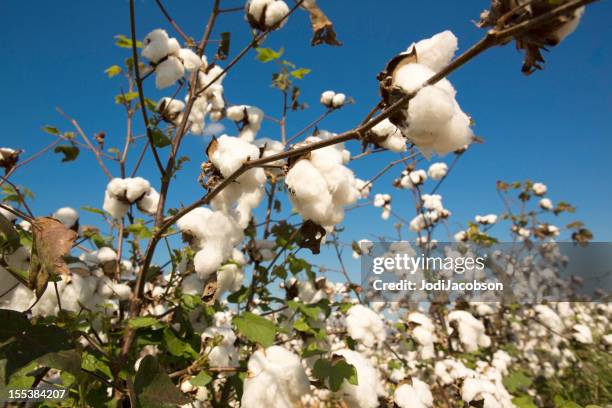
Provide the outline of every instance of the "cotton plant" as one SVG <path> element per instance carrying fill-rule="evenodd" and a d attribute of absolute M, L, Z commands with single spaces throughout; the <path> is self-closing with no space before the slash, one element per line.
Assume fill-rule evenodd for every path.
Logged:
<path fill-rule="evenodd" d="M 569 204 L 550 198 L 546 184 L 527 182 L 515 187 L 498 182 L 499 192 L 516 191 L 523 208 L 514 214 L 481 212 L 456 233 L 440 188 L 455 165 L 427 160 L 453 152 L 457 161 L 473 141 L 472 120 L 459 105 L 455 88 L 445 79 L 425 84 L 436 73 L 446 71 L 457 49 L 457 38 L 448 30 L 412 44 L 378 78 L 383 99 L 355 129 L 336 134 L 310 125 L 290 138 L 293 117 L 306 108 L 296 84 L 284 90 L 283 117 L 273 117 L 280 109 L 256 102 L 226 103 L 235 83 L 228 73 L 255 46 L 287 68 L 282 73 L 296 80 L 306 74 L 276 53 L 261 49 L 295 10 L 310 13 L 314 44 L 338 45 L 333 25 L 315 0 L 304 1 L 292 8 L 283 0 L 248 0 L 243 11 L 253 33 L 255 41 L 223 68 L 218 64 L 227 58 L 228 36 L 214 37 L 226 8 L 209 21 L 211 37 L 197 43 L 175 26 L 185 45 L 162 29 L 151 31 L 141 43 L 118 36 L 118 43 L 142 54 L 142 63 L 107 70 L 108 77 L 123 74 L 131 90 L 118 100 L 133 123 L 141 111 L 148 134 L 138 138 L 129 127 L 124 150 L 114 153 L 112 135 L 96 134 L 91 150 L 108 178 L 101 209 L 62 207 L 38 217 L 30 213 L 28 191 L 4 184 L 0 229 L 0 309 L 7 320 L 5 346 L 19 353 L 22 338 L 46 338 L 45 343 L 27 343 L 36 355 L 50 356 L 48 346 L 61 339 L 62 351 L 82 362 L 79 371 L 52 358 L 36 359 L 16 368 L 11 379 L 30 388 L 36 372 L 41 374 L 40 384 L 59 384 L 69 389 L 69 405 L 88 405 L 162 402 L 183 408 L 216 405 L 255 407 L 397 407 L 547 405 L 556 394 L 571 395 L 582 405 L 597 403 L 569 389 L 573 383 L 607 399 L 605 375 L 599 384 L 585 384 L 574 367 L 585 367 L 598 375 L 606 370 L 593 365 L 612 350 L 612 310 L 603 293 L 600 303 L 562 302 L 507 307 L 496 300 L 455 302 L 434 308 L 427 293 L 413 303 L 372 300 L 362 284 L 350 280 L 353 272 L 343 258 L 373 255 L 374 244 L 366 238 L 352 244 L 343 239 L 344 218 L 364 201 L 380 209 L 383 220 L 390 218 L 392 201 L 399 242 L 390 243 L 390 254 L 433 249 L 443 241 L 442 228 L 467 253 L 496 241 L 492 231 L 505 227 L 529 257 L 518 259 L 502 252 L 491 255 L 503 273 L 513 276 L 519 298 L 543 290 L 571 299 L 571 286 L 563 286 L 554 265 L 564 262 L 555 242 L 569 235 L 574 242 L 585 244 L 593 236 L 583 225 L 554 218 L 574 210 Z M 205 140 L 205 154 L 195 148 L 191 156 L 202 163 L 198 186 L 192 173 L 194 203 L 176 201 L 174 180 L 184 175 L 181 145 L 189 133 Z M 543 45 L 531 40 L 536 33 L 558 43 L 580 22 L 581 8 L 555 18 L 553 26 L 516 39 L 522 49 Z M 402 162 L 404 167 L 391 186 L 398 188 L 392 198 L 377 173 L 356 174 L 355 162 L 380 153 L 391 169 Z M 347 94 L 329 90 L 317 97 L 327 116 L 345 114 L 339 109 L 354 101 Z M 0 147 L 0 164 L 9 180 L 18 171 L 21 149 Z M 305 252 L 331 248 L 340 266 L 321 264 Z M 46 127 L 69 149 L 83 146 L 74 134 Z M 208 126 L 234 122 L 238 130 L 211 139 Z M 543 14 L 532 4 L 523 4 L 511 21 Z M 149 100 L 149 88 L 165 89 L 178 83 L 175 91 Z M 153 157 L 160 173 L 145 179 L 136 174 L 150 174 L 145 158 Z M 140 142 L 146 147 L 131 169 L 132 147 Z M 215 57 L 207 58 L 202 51 L 211 52 L 212 43 L 219 45 Z M 94 214 L 103 215 L 95 226 L 86 224 Z M 79 392 L 85 380 L 91 392 Z M 511 386 L 518 376 L 525 385 Z M 361 153 L 351 141 L 361 141 Z M 509 3 L 499 0 L 492 9 Z M 377 235 L 376 240 L 396 239 Z"/>

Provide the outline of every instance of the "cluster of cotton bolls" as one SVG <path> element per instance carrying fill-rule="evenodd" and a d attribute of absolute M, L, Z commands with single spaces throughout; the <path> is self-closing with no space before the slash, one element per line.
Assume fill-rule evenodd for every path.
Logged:
<path fill-rule="evenodd" d="M 419 354 L 421 359 L 430 359 L 435 357 L 434 343 L 437 341 L 437 337 L 435 333 L 435 328 L 430 318 L 426 315 L 417 311 L 415 311 L 408 314 L 406 321 L 412 327 L 411 336 L 419 346 Z"/>
<path fill-rule="evenodd" d="M 240 289 L 244 280 L 244 272 L 243 270 L 246 260 L 243 253 L 234 248 L 228 262 L 220 266 L 217 271 L 217 297 L 221 297 L 224 293 L 232 293 Z M 181 283 L 182 292 L 186 294 L 200 296 L 205 284 L 205 279 L 201 278 L 199 274 L 189 274 L 184 277 Z M 182 274 L 186 274 L 186 265 L 183 263 L 179 269 Z"/>
<path fill-rule="evenodd" d="M 50 282 L 42 295 L 37 301 L 35 293 L 22 284 L 5 269 L 0 266 L 0 287 L 7 290 L 0 299 L 0 307 L 22 312 L 31 308 L 33 316 L 48 316 L 57 315 L 60 309 L 69 311 L 78 312 L 83 309 L 101 311 L 118 309 L 118 301 L 128 299 L 131 292 L 130 286 L 110 279 L 105 275 L 101 261 L 96 263 L 74 262 L 69 265 L 70 274 L 62 276 L 60 280 L 54 283 Z M 27 270 L 29 265 L 30 257 L 29 249 L 21 246 L 18 250 L 3 258 L 8 266 L 20 270 Z M 114 255 L 113 261 L 116 261 L 116 254 L 111 250 Z M 61 300 L 61 304 L 57 302 L 59 297 Z"/>
<path fill-rule="evenodd" d="M 289 8 L 285 2 L 281 0 L 247 0 L 245 7 L 245 18 L 254 29 L 263 31 L 274 30 L 280 28 L 286 23 L 287 19 L 285 18 L 289 13 Z"/>
<path fill-rule="evenodd" d="M 498 218 L 497 215 L 493 214 L 488 214 L 486 215 L 476 215 L 475 217 L 475 221 L 480 224 L 485 225 L 492 225 L 496 223 Z"/>
<path fill-rule="evenodd" d="M 456 335 L 463 349 L 467 352 L 474 352 L 480 347 L 489 347 L 491 343 L 491 340 L 489 336 L 485 334 L 485 328 L 483 323 L 472 315 L 470 312 L 462 310 L 456 310 L 449 313 L 448 317 L 449 325 L 449 334 Z"/>
<path fill-rule="evenodd" d="M 240 132 L 239 137 L 248 142 L 253 142 L 261 126 L 264 116 L 264 112 L 260 109 L 256 107 L 245 105 L 234 105 L 226 109 L 226 115 L 229 119 L 239 124 L 240 126 Z"/>
<path fill-rule="evenodd" d="M 388 219 L 391 213 L 391 205 L 392 197 L 388 194 L 376 194 L 373 203 L 374 207 L 382 208 L 383 210 L 380 217 L 384 220 Z"/>
<path fill-rule="evenodd" d="M 159 198 L 159 193 L 152 187 L 148 181 L 140 177 L 133 178 L 115 178 L 110 181 L 106 188 L 103 209 L 109 213 L 115 219 L 120 219 L 124 217 L 129 210 L 131 205 L 135 203 L 140 211 L 150 215 L 154 215 L 157 209 Z"/>
<path fill-rule="evenodd" d="M 401 408 L 427 408 L 433 406 L 433 396 L 428 385 L 422 381 L 415 377 L 411 379 L 411 384 L 404 383 L 397 387 L 394 393 L 394 402 Z"/>
<path fill-rule="evenodd" d="M 221 119 L 225 113 L 225 109 L 224 90 L 222 84 L 225 75 L 222 68 L 214 64 L 208 65 L 206 57 L 203 55 L 197 74 L 196 86 L 194 92 L 194 100 L 188 118 L 188 129 L 192 134 L 200 135 L 204 133 L 206 114 L 213 121 L 217 121 Z M 163 120 L 176 126 L 180 125 L 184 118 L 185 102 L 189 102 L 189 95 L 187 95 L 184 102 L 180 100 L 168 97 L 163 97 L 156 106 L 156 110 Z"/>
<path fill-rule="evenodd" d="M 311 220 L 324 227 L 329 227 L 340 223 L 344 217 L 344 206 L 354 203 L 360 196 L 355 176 L 351 170 L 345 166 L 350 157 L 341 143 L 336 145 L 314 150 L 306 157 L 300 159 L 292 165 L 285 177 L 285 183 L 290 193 L 289 197 L 294 207 L 300 214 L 304 220 Z M 309 136 L 303 144 L 309 144 L 323 140 L 328 134 L 321 134 L 317 136 Z"/>
<path fill-rule="evenodd" d="M 421 197 L 421 202 L 420 204 L 423 210 L 409 222 L 409 229 L 415 232 L 419 232 L 433 225 L 442 219 L 446 219 L 451 215 L 450 211 L 444 208 L 442 202 L 442 196 L 437 194 L 423 194 Z"/>
<path fill-rule="evenodd" d="M 216 210 L 222 211 L 232 215 L 241 228 L 246 228 L 252 216 L 252 210 L 258 206 L 264 196 L 264 185 L 266 181 L 266 176 L 263 168 L 251 168 L 238 177 L 235 181 L 222 190 L 211 202 L 211 207 Z M 215 147 L 209 149 L 209 160 L 224 178 L 229 177 L 245 163 L 250 160 L 255 160 L 259 158 L 260 152 L 257 146 L 241 138 L 224 135 L 214 141 Z"/>
<path fill-rule="evenodd" d="M 402 133 L 420 149 L 427 156 L 436 153 L 442 155 L 458 150 L 471 143 L 474 135 L 471 129 L 471 119 L 463 112 L 455 99 L 456 91 L 447 79 L 442 79 L 433 85 L 420 87 L 433 75 L 450 62 L 457 48 L 457 38 L 449 31 L 445 31 L 410 46 L 405 54 L 416 52 L 416 61 L 401 66 L 393 74 L 393 86 L 401 88 L 406 93 L 418 92 L 410 101 L 407 109 L 404 113 L 406 121 L 396 123 Z"/>
<path fill-rule="evenodd" d="M 237 367 L 239 364 L 239 359 L 238 352 L 234 344 L 236 340 L 236 336 L 230 324 L 226 323 L 222 323 L 217 325 L 209 327 L 203 331 L 201 336 L 203 343 L 213 342 L 214 345 L 208 353 L 208 360 L 211 365 L 217 367 Z M 221 339 L 218 342 L 214 339 Z"/>
<path fill-rule="evenodd" d="M 232 216 L 222 211 L 213 211 L 207 208 L 199 207 L 192 210 L 178 220 L 177 224 L 179 229 L 190 243 L 193 248 L 197 250 L 194 259 L 194 267 L 199 279 L 205 280 L 214 273 L 232 256 L 234 248 L 243 238 L 243 230 Z"/>
<path fill-rule="evenodd" d="M 166 31 L 162 29 L 156 29 L 149 33 L 144 39 L 143 44 L 142 55 L 149 60 L 155 71 L 156 79 L 156 87 L 162 89 L 170 86 L 183 77 L 186 71 L 195 71 L 199 69 L 202 64 L 202 59 L 198 55 L 188 48 L 181 48 L 176 38 L 170 38 Z"/>
<path fill-rule="evenodd" d="M 343 106 L 346 102 L 346 95 L 342 93 L 337 93 L 331 90 L 327 90 L 329 91 L 324 91 L 321 95 L 320 99 L 320 103 L 328 108 L 333 109 L 337 109 Z"/>

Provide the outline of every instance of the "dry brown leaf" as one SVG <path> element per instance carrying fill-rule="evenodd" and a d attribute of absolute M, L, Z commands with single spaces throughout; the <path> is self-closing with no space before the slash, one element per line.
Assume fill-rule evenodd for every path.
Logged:
<path fill-rule="evenodd" d="M 334 46 L 341 46 L 342 44 L 336 37 L 336 35 L 333 24 L 325 14 L 314 1 L 304 1 L 302 6 L 310 15 L 311 24 L 313 32 L 313 37 L 311 43 L 314 46 L 324 43 Z"/>
<path fill-rule="evenodd" d="M 306 220 L 299 229 L 300 235 L 299 247 L 304 248 L 308 248 L 314 254 L 320 253 L 320 249 L 321 241 L 326 235 L 326 231 L 323 227 L 316 223 L 310 220 Z"/>
<path fill-rule="evenodd" d="M 35 290 L 37 297 L 40 297 L 44 292 L 50 277 L 55 274 L 68 275 L 70 271 L 63 257 L 69 254 L 78 233 L 68 228 L 62 223 L 54 218 L 46 217 L 35 218 L 32 224 L 33 241 L 32 252 L 29 274 L 29 283 L 31 289 Z"/>

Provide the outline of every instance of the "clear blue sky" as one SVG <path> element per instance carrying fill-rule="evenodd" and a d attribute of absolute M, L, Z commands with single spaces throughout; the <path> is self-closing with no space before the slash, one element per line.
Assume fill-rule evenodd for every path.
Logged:
<path fill-rule="evenodd" d="M 611 241 L 612 159 L 612 85 L 610 77 L 612 64 L 612 2 L 602 1 L 588 9 L 578 30 L 546 56 L 546 70 L 525 78 L 520 72 L 522 57 L 511 44 L 487 53 L 451 76 L 463 109 L 472 115 L 476 123 L 475 132 L 487 141 L 471 149 L 444 186 L 445 205 L 454 212 L 454 223 L 463 223 L 477 213 L 503 211 L 495 191 L 495 180 L 519 180 L 528 178 L 548 184 L 552 201 L 567 200 L 579 207 L 577 217 L 586 221 L 599 241 Z M 0 112 L 3 118 L 0 145 L 26 149 L 25 157 L 52 141 L 39 128 L 47 123 L 69 131 L 69 124 L 53 110 L 58 106 L 77 119 L 87 133 L 106 131 L 109 147 L 122 145 L 126 123 L 122 108 L 112 102 L 124 82 L 105 78 L 104 69 L 123 60 L 130 53 L 113 45 L 114 34 L 129 34 L 128 1 L 29 1 L 5 0 L 0 3 L 3 27 Z M 321 127 L 338 133 L 354 126 L 378 99 L 375 76 L 390 58 L 412 42 L 450 28 L 458 37 L 461 52 L 484 34 L 471 23 L 489 3 L 485 1 L 360 1 L 320 0 L 321 5 L 334 22 L 344 47 L 310 47 L 309 21 L 305 13 L 294 14 L 285 28 L 271 35 L 265 46 L 286 49 L 285 57 L 314 71 L 303 81 L 302 99 L 312 107 L 290 119 L 289 135 L 323 111 L 317 99 L 326 88 L 341 91 L 355 98 L 357 104 L 339 111 Z M 75 163 L 60 164 L 59 156 L 50 154 L 15 175 L 15 181 L 31 188 L 37 194 L 33 207 L 38 212 L 50 212 L 60 206 L 102 205 L 105 178 L 85 151 Z M 256 105 L 275 116 L 280 108 L 279 95 L 268 87 L 273 66 L 257 63 L 251 54 L 230 74 L 224 91 L 231 102 Z M 188 203 L 203 193 L 195 181 L 207 140 L 191 135 L 183 147 L 193 160 L 179 176 L 171 204 Z M 166 1 L 169 11 L 188 34 L 200 39 L 211 1 Z M 378 209 L 368 208 L 354 212 L 345 222 L 353 232 L 347 238 L 391 232 L 391 223 L 380 224 Z M 138 37 L 142 38 L 153 28 L 163 27 L 176 36 L 152 0 L 136 0 Z M 213 38 L 221 31 L 232 31 L 232 51 L 233 55 L 248 41 L 249 30 L 241 12 L 221 16 Z M 396 191 L 389 185 L 400 169 L 377 184 L 374 192 L 395 192 L 394 210 L 410 217 L 409 194 Z M 384 154 L 362 161 L 353 168 L 365 180 L 396 155 Z M 147 96 L 156 99 L 162 95 L 150 82 L 146 87 Z M 279 137 L 273 127 L 267 125 L 260 136 Z M 241 6 L 243 1 L 223 0 L 224 7 Z M 139 175 L 155 180 L 151 165 Z M 358 153 L 356 142 L 349 147 Z"/>

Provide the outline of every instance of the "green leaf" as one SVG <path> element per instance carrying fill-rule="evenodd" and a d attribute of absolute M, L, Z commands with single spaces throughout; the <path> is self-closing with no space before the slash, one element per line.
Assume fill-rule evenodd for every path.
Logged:
<path fill-rule="evenodd" d="M 139 97 L 139 93 L 137 92 L 128 92 L 130 93 L 125 93 L 118 95 L 115 96 L 114 100 L 116 104 L 126 104 L 126 103 L 135 99 Z"/>
<path fill-rule="evenodd" d="M 537 408 L 531 397 L 527 395 L 522 395 L 524 396 L 517 397 L 512 399 L 512 403 L 518 408 Z"/>
<path fill-rule="evenodd" d="M 54 147 L 54 151 L 56 153 L 62 153 L 64 156 L 61 161 L 63 162 L 67 162 L 75 160 L 78 156 L 80 152 L 79 148 L 77 146 L 73 145 L 62 145 Z"/>
<path fill-rule="evenodd" d="M 151 130 L 151 134 L 154 147 L 161 148 L 171 145 L 172 143 L 171 139 L 159 129 L 156 128 Z"/>
<path fill-rule="evenodd" d="M 207 372 L 203 371 L 199 373 L 194 377 L 189 380 L 189 381 L 192 385 L 197 387 L 204 386 L 208 385 L 212 380 L 213 378 Z"/>
<path fill-rule="evenodd" d="M 216 56 L 216 58 L 220 60 L 224 60 L 228 57 L 230 48 L 231 38 L 231 33 L 229 32 L 222 32 L 221 35 L 221 41 L 218 48 Z"/>
<path fill-rule="evenodd" d="M 10 341 L 4 342 L 0 348 L 0 362 L 5 359 L 4 372 L 0 374 L 0 378 L 4 378 L 6 383 L 13 374 L 34 361 L 59 362 L 60 358 L 56 358 L 52 354 L 75 349 L 71 337 L 67 332 L 56 326 L 37 325 L 33 326 L 28 323 L 27 327 L 23 320 L 12 314 L 11 319 L 12 323 L 9 329 L 3 328 L 3 336 L 9 335 L 11 331 L 19 330 L 19 335 L 12 336 Z"/>
<path fill-rule="evenodd" d="M 0 233 L 4 234 L 9 245 L 13 251 L 17 250 L 20 246 L 20 240 L 19 235 L 15 229 L 13 225 L 4 215 L 0 214 Z"/>
<path fill-rule="evenodd" d="M 271 346 L 274 342 L 275 336 L 278 329 L 273 322 L 263 317 L 254 314 L 250 312 L 244 312 L 243 314 L 234 318 L 232 323 L 237 327 L 241 334 L 248 338 L 248 339 L 265 347 Z"/>
<path fill-rule="evenodd" d="M 290 74 L 294 77 L 298 79 L 302 79 L 308 74 L 312 71 L 311 70 L 307 68 L 300 68 L 290 72 Z"/>
<path fill-rule="evenodd" d="M 126 37 L 125 35 L 120 34 L 114 36 L 115 40 L 115 45 L 121 48 L 132 48 L 132 42 L 131 38 Z M 140 41 L 136 41 L 136 45 L 138 48 L 142 48 L 142 44 Z"/>
<path fill-rule="evenodd" d="M 139 402 L 142 408 L 168 408 L 189 403 L 189 399 L 181 393 L 164 370 L 159 364 L 155 356 L 147 355 L 141 362 L 135 377 L 134 384 L 135 391 Z"/>
<path fill-rule="evenodd" d="M 140 219 L 136 219 L 134 223 L 127 226 L 126 230 L 133 234 L 135 238 L 142 239 L 147 239 L 152 237 L 153 233 L 150 228 L 149 228 L 144 224 L 144 220 Z"/>
<path fill-rule="evenodd" d="M 117 65 L 112 65 L 114 66 L 111 66 L 104 71 L 107 74 L 108 78 L 111 78 L 121 73 L 122 72 L 122 68 L 121 67 Z"/>
<path fill-rule="evenodd" d="M 313 368 L 313 375 L 322 381 L 327 382 L 331 391 L 337 392 L 341 387 L 344 380 L 353 385 L 358 385 L 358 376 L 357 371 L 354 366 L 350 364 L 342 357 L 338 357 L 336 356 L 332 362 L 322 359 L 316 361 Z"/>
<path fill-rule="evenodd" d="M 164 338 L 164 342 L 169 353 L 177 357 L 184 357 L 194 359 L 198 357 L 198 352 L 193 348 L 191 344 L 184 340 L 177 337 L 173 331 L 173 330 L 167 327 L 164 330 L 163 334 Z"/>
<path fill-rule="evenodd" d="M 273 49 L 269 48 L 256 48 L 257 56 L 256 58 L 261 62 L 265 63 L 278 59 L 282 56 L 284 52 L 284 48 L 280 48 L 279 51 L 274 51 Z"/>
<path fill-rule="evenodd" d="M 153 326 L 159 323 L 159 322 L 155 317 L 149 316 L 141 316 L 143 317 L 138 317 L 132 318 L 128 320 L 128 326 L 132 328 L 143 328 Z"/>
<path fill-rule="evenodd" d="M 508 376 L 503 379 L 503 383 L 506 388 L 510 393 L 514 393 L 523 388 L 529 387 L 532 382 L 532 378 L 528 377 L 521 371 L 514 371 Z"/>
<path fill-rule="evenodd" d="M 74 350 L 63 350 L 58 352 L 47 354 L 36 361 L 42 365 L 52 368 L 71 373 L 77 378 L 81 378 L 83 374 L 81 370 L 80 371 L 82 358 L 81 353 Z"/>
<path fill-rule="evenodd" d="M 54 135 L 59 135 L 60 133 L 59 129 L 53 126 L 47 125 L 46 125 L 42 127 L 42 130 L 47 133 Z"/>
<path fill-rule="evenodd" d="M 105 215 L 106 213 L 102 210 L 94 207 L 88 206 L 80 206 L 81 210 L 92 213 L 100 215 Z"/>

